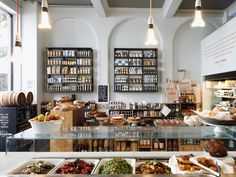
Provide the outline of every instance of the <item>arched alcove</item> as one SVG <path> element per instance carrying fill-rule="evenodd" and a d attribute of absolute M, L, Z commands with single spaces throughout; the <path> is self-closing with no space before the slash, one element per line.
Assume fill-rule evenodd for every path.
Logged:
<path fill-rule="evenodd" d="M 65 17 L 57 19 L 52 23 L 52 28 L 51 30 L 47 32 L 47 35 L 45 45 L 47 47 L 73 47 L 82 48 L 86 47 L 91 48 L 94 50 L 94 89 L 95 91 L 91 93 L 77 93 L 77 98 L 79 98 L 86 101 L 87 100 L 94 100 L 96 96 L 96 84 L 97 78 L 96 80 L 97 72 L 97 55 L 98 43 L 97 36 L 94 29 L 93 28 L 89 23 L 82 19 L 73 17 Z M 66 95 L 70 95 L 70 92 L 69 94 L 65 93 L 65 94 L 60 93 L 56 94 L 47 93 L 46 96 L 47 100 L 50 98 L 58 99 L 60 97 Z"/>
<path fill-rule="evenodd" d="M 177 73 L 178 69 L 186 69 L 187 71 L 186 76 L 191 79 L 195 83 L 200 83 L 201 81 L 201 40 L 203 39 L 214 31 L 216 30 L 216 26 L 212 23 L 208 21 L 206 21 L 206 26 L 203 28 L 191 28 L 191 20 L 190 20 L 181 25 L 180 27 L 177 31 L 173 42 L 174 48 L 173 64 L 174 68 L 174 79 L 179 79 Z"/>
<path fill-rule="evenodd" d="M 143 18 L 132 18 L 123 21 L 117 24 L 112 31 L 109 38 L 109 79 L 111 100 L 117 100 L 127 102 L 127 101 L 132 102 L 141 102 L 145 100 L 145 101 L 150 102 L 157 102 L 161 101 L 161 95 L 158 93 L 115 93 L 114 90 L 114 48 L 152 48 L 150 47 L 156 48 L 162 48 L 162 41 L 160 33 L 158 29 L 156 29 L 156 36 L 158 40 L 159 44 L 156 46 L 149 46 L 149 47 L 145 46 L 145 42 L 147 33 L 148 26 L 147 25 L 147 19 Z"/>

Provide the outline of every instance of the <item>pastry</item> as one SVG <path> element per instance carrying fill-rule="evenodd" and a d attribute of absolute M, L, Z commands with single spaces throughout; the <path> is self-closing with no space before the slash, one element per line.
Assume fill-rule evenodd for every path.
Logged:
<path fill-rule="evenodd" d="M 203 142 L 203 149 L 211 155 L 211 156 L 216 157 L 223 157 L 227 156 L 227 150 L 224 144 L 221 140 L 207 140 Z"/>

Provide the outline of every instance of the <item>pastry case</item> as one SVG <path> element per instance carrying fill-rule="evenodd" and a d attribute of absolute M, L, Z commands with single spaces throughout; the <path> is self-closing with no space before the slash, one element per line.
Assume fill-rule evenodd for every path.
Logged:
<path fill-rule="evenodd" d="M 138 174 L 145 175 L 156 175 L 160 174 L 178 176 L 218 176 L 220 175 L 228 177 L 235 176 L 235 148 L 226 150 L 218 141 L 223 142 L 226 140 L 231 140 L 235 143 L 236 137 L 235 126 L 226 127 L 227 131 L 225 134 L 214 134 L 214 127 L 207 126 L 195 127 L 184 126 L 184 127 L 136 127 L 122 126 L 118 127 L 110 126 L 99 126 L 97 127 L 62 127 L 61 131 L 48 134 L 36 134 L 30 129 L 7 138 L 5 155 L 2 154 L 0 161 L 3 165 L 0 169 L 0 174 L 9 176 L 22 174 L 43 174 L 47 176 L 53 176 L 57 174 L 64 176 L 68 174 L 87 174 L 96 175 L 100 174 L 107 175 L 115 174 L 119 175 L 124 174 L 133 176 Z M 76 152 L 72 149 L 64 152 L 59 149 L 55 151 L 50 149 L 50 141 L 72 141 L 75 143 L 87 142 L 89 145 L 84 145 L 80 152 Z M 180 148 L 185 139 L 199 140 L 202 147 L 208 140 L 212 146 L 205 149 L 208 153 L 203 151 L 203 149 L 189 150 Z M 17 147 L 18 142 L 32 142 L 30 147 L 21 149 Z M 42 166 L 45 166 L 46 170 L 38 173 L 30 168 L 37 169 Z M 167 146 L 172 143 L 172 150 Z M 49 147 L 46 149 L 47 142 L 49 142 Z M 152 144 L 151 150 L 147 145 Z M 174 144 L 179 145 L 174 148 Z M 84 167 L 86 170 L 79 169 Z M 62 142 L 61 146 L 65 146 Z M 11 164 L 11 168 L 7 167 Z"/>

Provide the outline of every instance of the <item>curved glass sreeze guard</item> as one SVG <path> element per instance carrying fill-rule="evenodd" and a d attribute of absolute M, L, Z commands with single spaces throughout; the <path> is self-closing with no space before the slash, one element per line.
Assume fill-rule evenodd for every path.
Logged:
<path fill-rule="evenodd" d="M 214 131 L 214 127 L 205 126 L 195 127 L 184 126 L 178 127 L 177 126 L 173 127 L 164 126 L 154 127 L 130 127 L 126 126 L 122 127 L 104 126 L 100 126 L 96 127 L 63 127 L 60 132 L 57 132 L 49 134 L 35 134 L 32 129 L 27 130 L 12 136 L 7 137 L 6 142 L 6 151 L 49 151 L 53 144 L 54 148 L 62 145 L 60 141 L 67 145 L 68 143 L 64 141 L 70 141 L 71 144 L 76 141 L 86 141 L 106 139 L 115 141 L 124 140 L 141 140 L 150 139 L 154 140 L 161 139 L 179 139 L 180 141 L 185 139 L 197 139 L 201 140 L 208 139 L 236 140 L 236 127 L 225 127 L 225 132 L 221 133 Z"/>
<path fill-rule="evenodd" d="M 208 127 L 204 126 L 198 127 L 191 127 L 185 126 L 177 127 L 171 127 L 167 126 L 159 127 L 116 127 L 100 126 L 98 127 L 64 127 L 60 132 L 56 132 L 48 134 L 35 134 L 31 128 L 27 130 L 16 134 L 12 136 L 7 137 L 7 140 L 12 140 L 16 139 L 21 140 L 69 140 L 92 139 L 118 139 L 116 138 L 128 139 L 132 138 L 137 139 L 145 139 L 149 138 L 156 139 L 166 138 L 171 139 L 185 139 L 189 138 L 210 139 L 229 139 L 236 138 L 236 127 L 231 127 L 227 128 L 225 133 L 214 133 L 214 127 Z"/>

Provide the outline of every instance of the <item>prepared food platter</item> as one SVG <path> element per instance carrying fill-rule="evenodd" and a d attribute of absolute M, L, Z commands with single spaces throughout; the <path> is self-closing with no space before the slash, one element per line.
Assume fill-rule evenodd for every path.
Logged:
<path fill-rule="evenodd" d="M 136 161 L 135 159 L 123 158 L 105 158 L 101 160 L 96 169 L 94 173 L 95 174 L 130 174 L 135 174 L 135 165 Z"/>
<path fill-rule="evenodd" d="M 8 173 L 10 175 L 27 175 L 48 174 L 56 167 L 61 164 L 64 160 L 65 159 L 34 159 L 30 160 L 24 164 L 15 169 Z"/>
<path fill-rule="evenodd" d="M 171 168 L 169 167 L 165 164 L 156 160 L 148 160 L 150 161 L 137 162 L 136 165 L 136 174 L 171 174 Z"/>
<path fill-rule="evenodd" d="M 192 157 L 191 156 L 190 161 L 196 165 L 197 165 L 206 171 L 207 171 L 217 176 L 220 176 L 221 172 L 223 174 L 234 174 L 234 169 L 233 167 L 222 162 L 222 161 L 215 158 L 212 158 L 204 156 L 195 156 L 197 157 Z"/>
<path fill-rule="evenodd" d="M 67 159 L 69 160 L 65 160 L 59 165 L 50 172 L 50 174 L 93 174 L 93 173 L 99 162 L 99 159 Z"/>
<path fill-rule="evenodd" d="M 197 165 L 196 165 L 190 161 L 190 158 L 194 156 L 190 154 L 188 155 L 181 155 L 177 156 L 173 155 L 169 160 L 168 166 L 171 167 L 171 172 L 174 174 L 198 174 L 203 172 L 199 166 Z"/>

